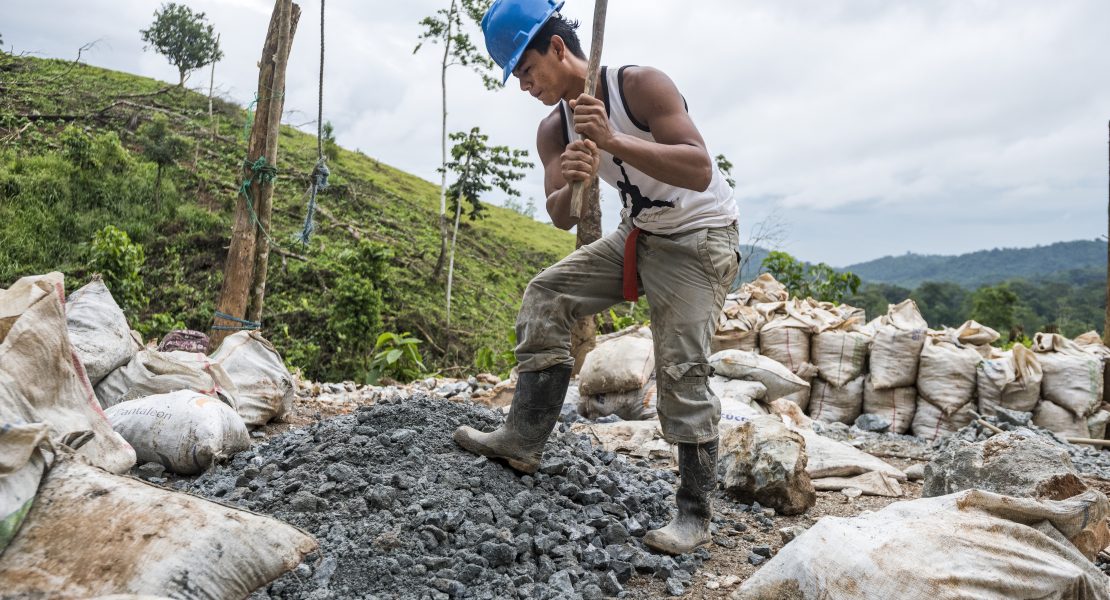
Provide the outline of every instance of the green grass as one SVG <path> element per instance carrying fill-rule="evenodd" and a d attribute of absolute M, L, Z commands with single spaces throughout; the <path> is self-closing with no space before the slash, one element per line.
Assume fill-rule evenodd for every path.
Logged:
<path fill-rule="evenodd" d="M 147 262 L 142 274 L 151 300 L 138 319 L 148 324 L 178 321 L 191 328 L 206 330 L 218 296 L 245 148 L 242 137 L 246 116 L 241 107 L 217 100 L 215 121 L 218 136 L 212 140 L 207 97 L 149 79 L 65 61 L 0 56 L 0 287 L 20 276 L 53 270 L 64 271 L 73 290 L 89 276 L 88 244 L 94 232 L 108 223 L 121 228 L 145 248 Z M 350 352 L 365 353 L 360 340 L 329 340 L 337 284 L 343 280 L 337 257 L 357 246 L 355 235 L 391 248 L 388 270 L 374 284 L 383 299 L 380 322 L 360 334 L 372 343 L 382 331 L 410 332 L 426 341 L 422 348 L 432 368 L 470 367 L 479 347 L 504 349 L 524 288 L 532 275 L 574 249 L 573 235 L 492 205 L 486 219 L 460 225 L 451 331 L 445 327 L 444 280 L 429 279 L 439 250 L 438 185 L 393 168 L 362 153 L 343 150 L 330 164 L 332 185 L 319 196 L 320 204 L 338 223 L 318 213 L 316 234 L 307 248 L 291 241 L 303 224 L 308 177 L 316 158 L 316 137 L 284 126 L 281 134 L 271 233 L 282 251 L 271 256 L 263 331 L 293 363 L 311 376 L 360 378 Z M 168 113 L 177 134 L 190 138 L 198 149 L 165 174 L 166 190 L 160 207 L 153 204 L 153 164 L 142 160 L 134 131 L 156 111 Z M 75 164 L 66 158 L 62 133 L 69 124 L 86 130 L 91 138 L 114 132 L 126 150 L 124 164 L 111 173 Z"/>

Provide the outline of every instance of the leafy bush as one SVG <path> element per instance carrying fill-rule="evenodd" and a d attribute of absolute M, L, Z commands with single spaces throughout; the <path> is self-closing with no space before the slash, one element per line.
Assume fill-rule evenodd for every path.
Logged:
<path fill-rule="evenodd" d="M 187 328 L 184 322 L 170 313 L 162 312 L 152 314 L 148 319 L 139 323 L 136 329 L 143 337 L 146 340 L 157 338 L 161 338 L 171 331 L 185 329 Z"/>
<path fill-rule="evenodd" d="M 475 365 L 477 371 L 497 374 L 503 379 L 508 378 L 512 370 L 517 364 L 515 349 L 518 342 L 515 329 L 510 329 L 506 338 L 508 345 L 508 349 L 496 350 L 488 346 L 480 347 L 476 354 Z"/>
<path fill-rule="evenodd" d="M 375 353 L 370 364 L 369 383 L 376 383 L 385 376 L 400 382 L 410 382 L 423 376 L 426 370 L 418 345 L 423 342 L 407 333 L 398 334 L 390 332 L 380 334 L 374 347 Z"/>
<path fill-rule="evenodd" d="M 141 273 L 145 260 L 145 256 L 142 246 L 131 241 L 127 233 L 111 225 L 107 225 L 94 235 L 91 247 L 91 266 L 102 275 L 104 282 L 129 318 L 134 321 L 140 311 L 145 308 L 149 300 L 145 294 Z"/>
<path fill-rule="evenodd" d="M 860 278 L 851 272 L 838 272 L 824 262 L 814 265 L 800 262 L 787 253 L 779 251 L 771 251 L 762 263 L 762 268 L 769 272 L 780 282 L 785 285 L 792 297 L 811 297 L 821 301 L 840 303 L 847 297 L 856 293 L 861 283 Z"/>

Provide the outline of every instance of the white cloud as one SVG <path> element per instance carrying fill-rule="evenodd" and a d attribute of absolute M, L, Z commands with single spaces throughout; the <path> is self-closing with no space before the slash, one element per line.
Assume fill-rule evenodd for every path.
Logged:
<path fill-rule="evenodd" d="M 778 206 L 791 224 L 789 249 L 805 259 L 841 264 L 907 251 L 941 253 L 1092 237 L 1103 231 L 1107 119 L 1110 114 L 1110 38 L 1103 32 L 1110 19 L 1110 4 L 1099 0 L 953 0 L 697 1 L 656 0 L 610 4 L 604 60 L 610 64 L 649 64 L 666 70 L 681 88 L 712 151 L 724 153 L 735 163 L 744 229 Z M 420 19 L 445 3 L 427 0 L 373 5 L 348 0 L 328 2 L 325 117 L 334 123 L 340 143 L 436 182 L 440 156 L 438 49 L 432 45 L 413 55 Z M 158 56 L 141 52 L 138 30 L 147 25 L 158 3 L 147 0 L 44 0 L 7 9 L 0 30 L 9 46 L 69 58 L 83 42 L 104 39 L 88 62 L 174 81 L 177 73 Z M 474 74 L 455 67 L 448 78 L 451 132 L 479 125 L 495 142 L 533 149 L 537 121 L 549 110 L 510 87 L 487 93 Z M 253 97 L 257 62 L 272 3 L 266 0 L 194 0 L 186 3 L 206 13 L 222 35 L 226 58 L 216 67 L 217 87 L 243 104 Z M 302 124 L 314 120 L 319 35 L 318 4 L 305 1 L 290 66 L 286 105 L 288 122 Z M 583 22 L 582 37 L 588 41 L 593 2 L 569 0 L 565 13 Z M 542 176 L 538 168 L 521 185 L 524 197 L 543 205 Z M 607 229 L 613 229 L 619 208 L 610 190 L 603 204 Z M 196 74 L 190 84 L 207 86 L 207 74 Z"/>

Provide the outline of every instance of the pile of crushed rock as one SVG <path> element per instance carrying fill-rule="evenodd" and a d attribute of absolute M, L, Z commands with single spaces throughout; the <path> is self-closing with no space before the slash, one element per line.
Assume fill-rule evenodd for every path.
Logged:
<path fill-rule="evenodd" d="M 1025 431 L 1030 435 L 1034 435 L 1059 447 L 1068 453 L 1077 471 L 1081 474 L 1110 480 L 1110 454 L 1097 447 L 1068 443 L 1061 435 L 1032 423 L 1033 413 L 998 409 L 995 415 L 983 417 L 983 420 L 1004 431 Z M 993 435 L 992 431 L 974 421 L 968 425 L 953 435 L 934 442 L 933 450 L 937 452 L 941 451 L 957 441 L 970 442 L 982 441 Z"/>
<path fill-rule="evenodd" d="M 190 482 L 178 482 L 184 489 L 282 519 L 314 534 L 321 549 L 294 570 L 256 593 L 255 598 L 595 598 L 625 595 L 623 588 L 635 572 L 664 579 L 670 593 L 681 593 L 709 552 L 703 549 L 677 558 L 650 553 L 639 541 L 646 531 L 666 524 L 673 508 L 674 472 L 656 470 L 595 447 L 559 425 L 549 441 L 541 467 L 534 476 L 520 476 L 501 464 L 461 451 L 450 438 L 454 429 L 463 423 L 486 431 L 502 423 L 503 414 L 474 405 L 450 402 L 419 392 L 410 397 L 359 408 L 354 414 L 325 420 L 281 435 L 236 455 L 230 464 L 212 470 Z"/>

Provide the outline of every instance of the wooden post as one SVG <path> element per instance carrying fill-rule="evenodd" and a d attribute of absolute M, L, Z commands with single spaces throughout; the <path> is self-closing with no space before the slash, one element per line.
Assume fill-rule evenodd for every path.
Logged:
<path fill-rule="evenodd" d="M 1107 241 L 1108 245 L 1107 254 L 1107 300 L 1104 323 L 1103 340 L 1103 345 L 1110 345 L 1110 184 L 1108 184 L 1108 220 Z M 1108 140 L 1108 151 L 1110 151 L 1110 139 Z M 1110 122 L 1108 122 L 1108 132 L 1110 132 Z M 1108 167 L 1108 175 L 1110 175 L 1110 167 Z M 1106 368 L 1110 369 L 1110 362 Z M 1108 157 L 1110 157 L 1110 152 L 1108 152 Z"/>
<path fill-rule="evenodd" d="M 248 144 L 247 161 L 253 162 L 263 155 L 270 164 L 276 164 L 278 132 L 283 105 L 285 71 L 288 53 L 300 9 L 289 0 L 276 0 L 261 58 L 255 117 Z M 255 214 L 263 227 L 268 227 L 269 211 L 260 212 L 269 208 L 273 190 L 272 184 L 265 184 L 255 178 L 248 190 L 255 208 L 254 215 L 242 194 L 238 195 L 236 214 L 217 310 L 233 316 L 247 318 L 249 295 L 255 284 L 255 270 L 259 263 L 256 256 L 259 236 L 265 237 L 254 220 Z M 210 337 L 212 347 L 217 347 L 229 333 L 225 331 L 213 330 Z M 236 323 L 215 317 L 213 325 L 236 325 Z M 245 180 L 254 176 L 250 168 L 244 166 L 241 177 Z M 263 242 L 268 258 L 269 242 L 263 238 Z"/>
<path fill-rule="evenodd" d="M 273 164 L 277 164 L 280 125 L 283 112 L 286 75 L 286 68 L 293 38 L 299 21 L 301 10 L 297 4 L 290 3 L 291 10 L 288 28 L 280 28 L 273 83 L 270 89 L 274 90 L 272 103 L 269 109 L 265 155 Z M 257 243 L 256 247 L 250 303 L 247 313 L 247 320 L 261 321 L 268 270 L 268 261 L 270 253 L 270 243 Z M 272 210 L 273 183 L 265 183 L 262 187 L 261 197 L 256 208 L 261 229 L 270 230 Z"/>
<path fill-rule="evenodd" d="M 576 248 L 593 242 L 601 238 L 600 190 L 598 181 L 595 177 L 592 183 L 586 201 L 583 206 L 584 210 L 577 225 L 576 242 Z M 597 332 L 597 325 L 594 314 L 578 319 L 571 331 L 571 354 L 575 361 L 573 374 L 577 374 L 587 353 L 595 347 L 595 339 Z"/>

